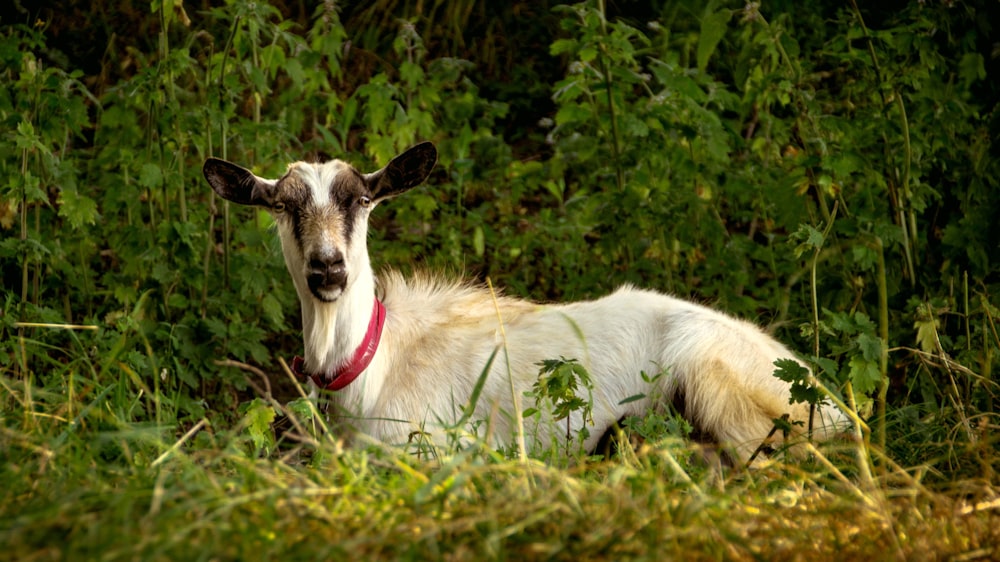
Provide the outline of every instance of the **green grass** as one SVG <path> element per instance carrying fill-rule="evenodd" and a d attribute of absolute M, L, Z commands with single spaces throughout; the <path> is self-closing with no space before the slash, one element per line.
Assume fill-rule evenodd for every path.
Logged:
<path fill-rule="evenodd" d="M 585 461 L 564 469 L 532 459 L 522 463 L 476 445 L 429 451 L 387 449 L 377 445 L 345 447 L 340 439 L 290 429 L 266 457 L 250 438 L 249 415 L 242 426 L 223 430 L 201 422 L 190 428 L 134 422 L 123 416 L 143 393 L 82 384 L 70 396 L 5 376 L 0 503 L 0 558 L 15 560 L 87 560 L 357 559 L 519 560 L 549 558 L 573 560 L 641 559 L 754 560 L 990 559 L 1000 555 L 1000 506 L 993 483 L 982 479 L 951 480 L 946 489 L 931 490 L 921 482 L 930 467 L 904 470 L 876 458 L 877 480 L 868 488 L 851 475 L 855 447 L 849 443 L 833 444 L 804 459 L 771 463 L 757 470 L 713 470 L 694 447 L 674 437 L 628 449 L 610 459 Z"/>

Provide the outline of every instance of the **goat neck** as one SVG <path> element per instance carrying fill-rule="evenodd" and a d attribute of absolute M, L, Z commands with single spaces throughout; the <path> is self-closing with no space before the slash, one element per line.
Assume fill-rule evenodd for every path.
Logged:
<path fill-rule="evenodd" d="M 367 258 L 367 250 L 360 252 L 363 261 L 352 268 L 353 279 L 338 299 L 332 302 L 324 302 L 316 299 L 300 276 L 293 276 L 302 311 L 304 356 L 303 371 L 309 374 L 316 374 L 328 379 L 335 373 L 346 366 L 355 356 L 357 350 L 366 344 L 365 340 L 373 314 L 373 305 L 376 298 L 373 272 Z M 301 271 L 301 267 L 288 263 L 289 271 Z M 286 256 L 293 255 L 285 252 Z"/>

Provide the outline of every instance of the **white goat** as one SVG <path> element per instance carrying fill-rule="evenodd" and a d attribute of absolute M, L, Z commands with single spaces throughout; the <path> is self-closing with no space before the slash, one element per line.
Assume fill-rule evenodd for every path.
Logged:
<path fill-rule="evenodd" d="M 789 404 L 790 386 L 773 376 L 775 359 L 794 357 L 790 351 L 755 326 L 691 302 L 628 287 L 597 300 L 567 304 L 540 304 L 491 294 L 486 288 L 424 274 L 406 278 L 392 270 L 375 279 L 367 250 L 368 218 L 375 206 L 420 184 L 434 167 L 438 153 L 431 143 L 422 143 L 406 151 L 376 173 L 363 174 L 339 159 L 320 164 L 297 162 L 278 180 L 264 179 L 239 166 L 215 158 L 207 160 L 202 171 L 216 193 L 232 202 L 267 208 L 275 218 L 285 260 L 301 302 L 305 354 L 292 367 L 334 392 L 333 400 L 355 422 L 355 429 L 388 443 L 405 442 L 412 431 L 427 431 L 459 421 L 485 368 L 494 357 L 471 420 L 486 420 L 492 444 L 509 445 L 518 437 L 517 413 L 535 405 L 525 394 L 537 380 L 542 359 L 577 359 L 592 376 L 592 426 L 583 446 L 591 451 L 605 431 L 624 416 L 641 415 L 670 401 L 679 404 L 686 418 L 696 427 L 734 450 L 737 461 L 745 461 L 772 430 L 772 420 L 788 413 L 793 421 L 807 421 L 809 407 Z M 523 436 L 535 446 L 546 447 L 573 437 L 586 422 L 578 410 L 569 417 L 570 435 L 566 435 L 566 423 L 528 423 Z M 842 429 L 847 420 L 841 411 L 824 405 L 816 410 L 813 424 L 816 436 L 823 439 Z"/>

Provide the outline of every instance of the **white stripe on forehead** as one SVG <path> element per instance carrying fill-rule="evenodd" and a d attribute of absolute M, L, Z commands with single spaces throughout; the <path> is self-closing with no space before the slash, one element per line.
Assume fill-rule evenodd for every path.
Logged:
<path fill-rule="evenodd" d="M 340 160 L 333 160 L 323 163 L 315 163 L 297 162 L 289 165 L 289 172 L 297 176 L 310 191 L 313 203 L 318 206 L 324 206 L 330 204 L 330 191 L 336 177 L 342 172 L 350 170 L 351 166 L 347 163 Z"/>

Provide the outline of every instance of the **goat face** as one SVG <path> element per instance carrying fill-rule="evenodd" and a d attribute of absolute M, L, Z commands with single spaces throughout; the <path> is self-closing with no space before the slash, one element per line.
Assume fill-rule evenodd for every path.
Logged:
<path fill-rule="evenodd" d="M 286 174 L 278 180 L 260 178 L 248 170 L 226 161 L 210 158 L 204 163 L 203 174 L 217 194 L 234 203 L 266 207 L 275 218 L 286 263 L 302 299 L 308 294 L 322 302 L 334 302 L 349 288 L 353 269 L 369 267 L 366 243 L 368 214 L 378 203 L 413 188 L 425 179 L 435 164 L 437 153 L 432 143 L 422 143 L 397 156 L 384 169 L 364 175 L 346 162 L 335 160 L 320 164 L 297 162 L 290 165 Z"/>

